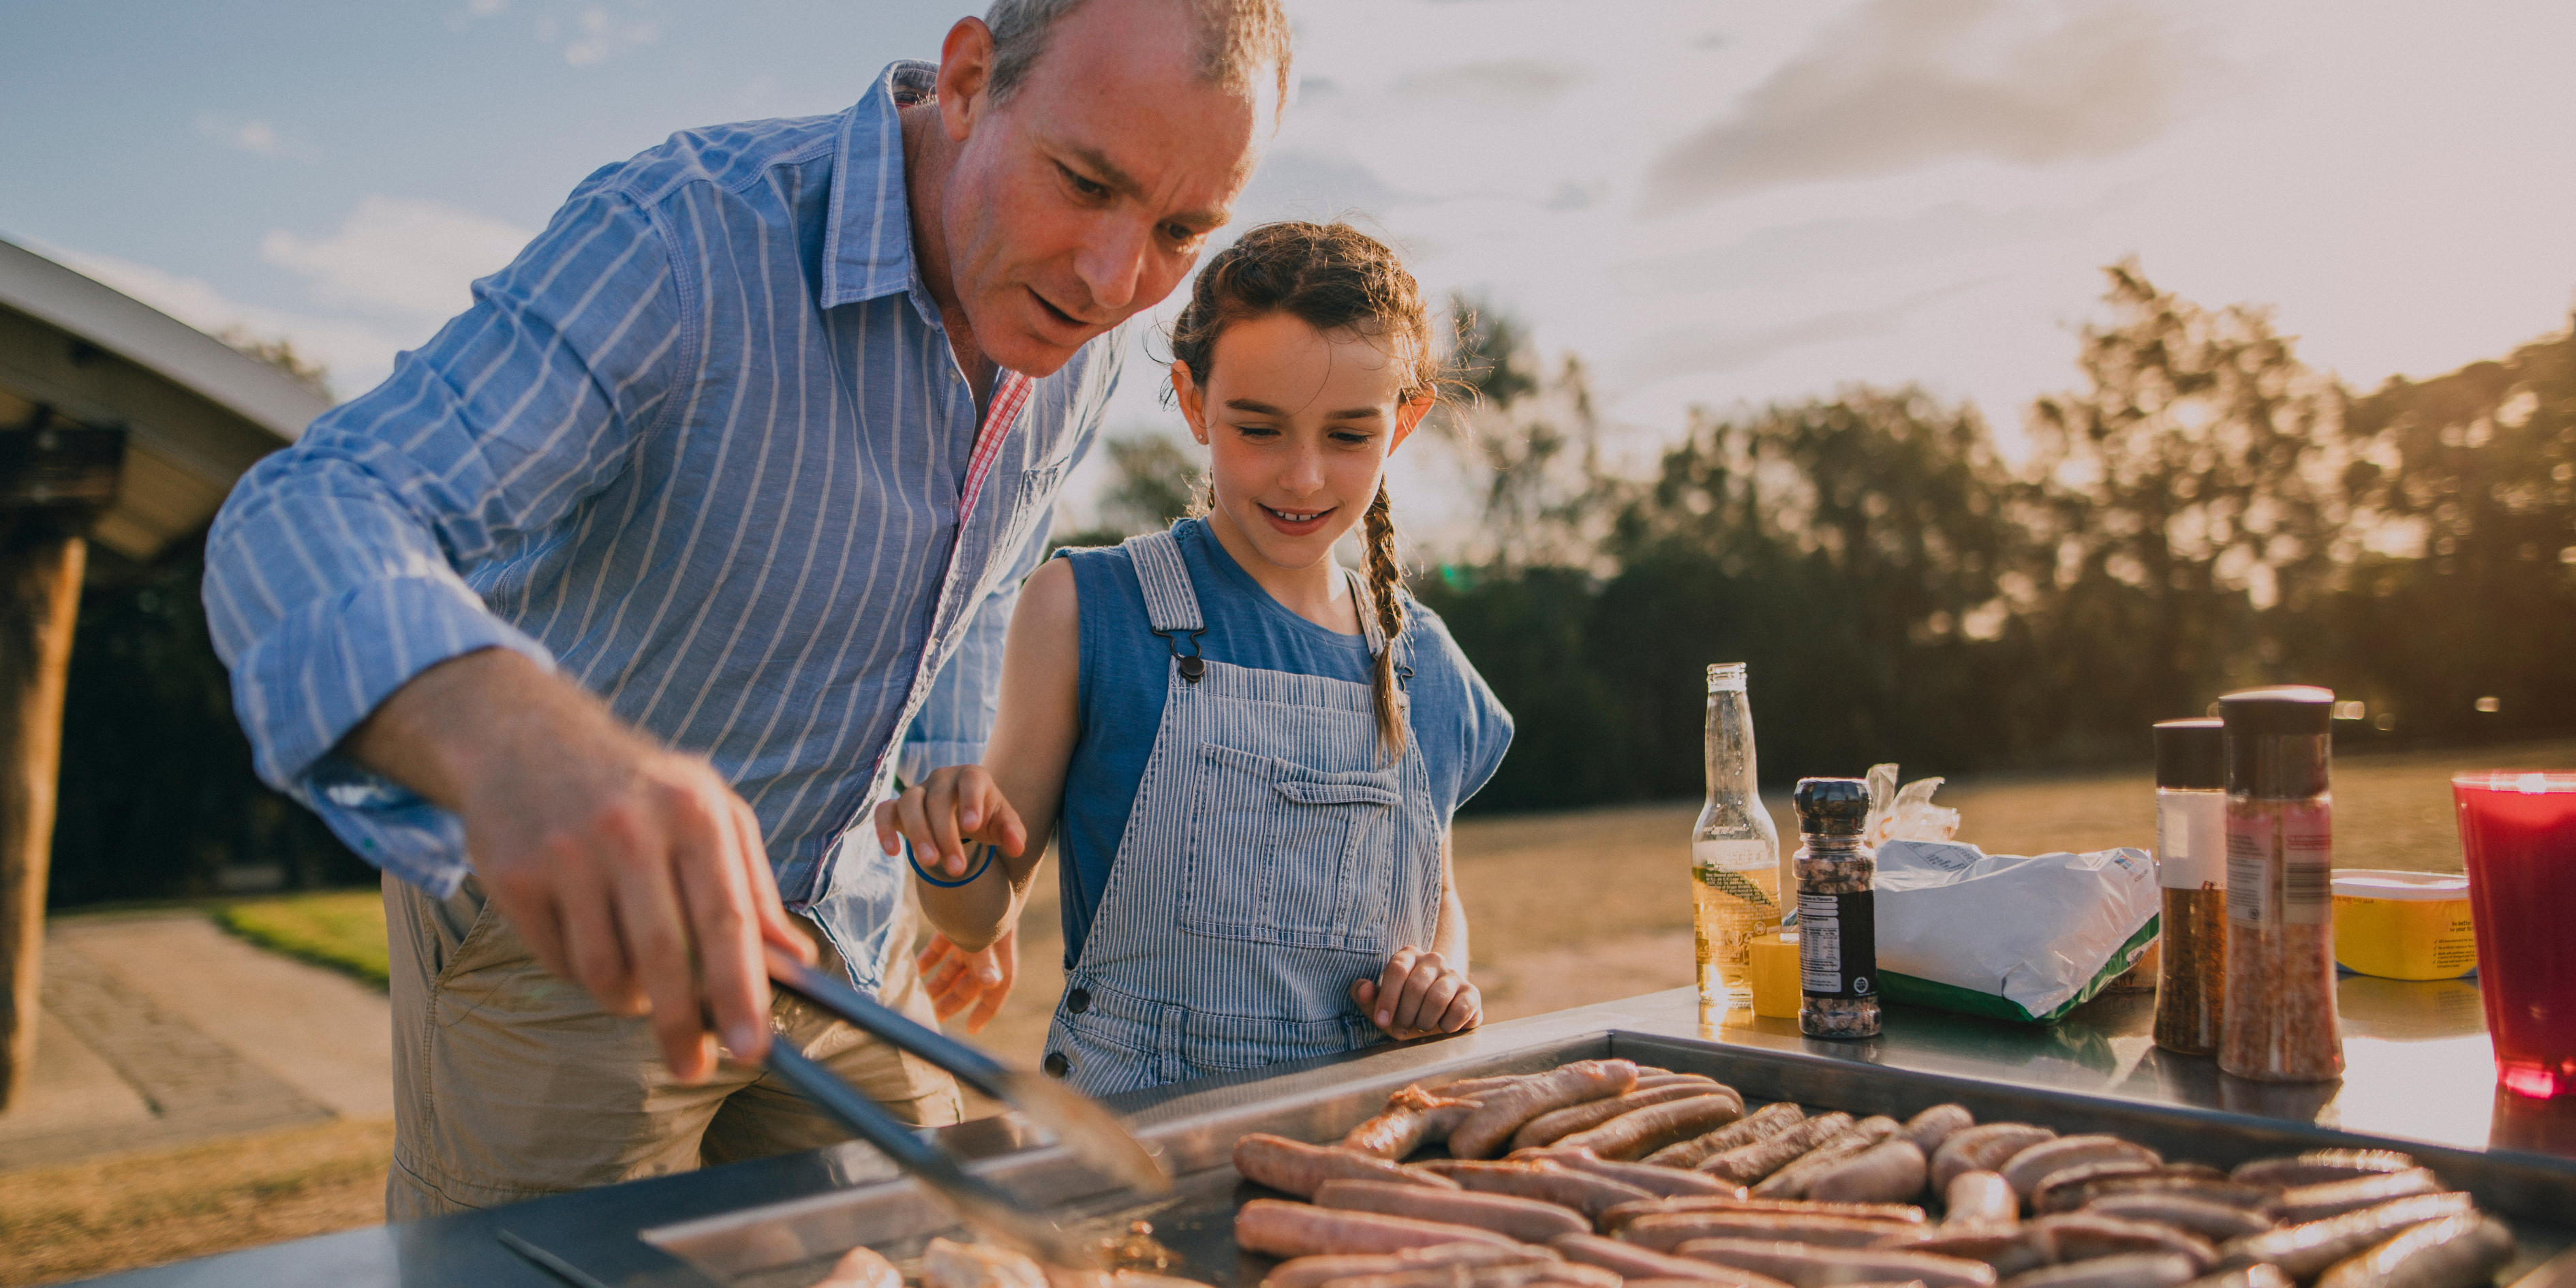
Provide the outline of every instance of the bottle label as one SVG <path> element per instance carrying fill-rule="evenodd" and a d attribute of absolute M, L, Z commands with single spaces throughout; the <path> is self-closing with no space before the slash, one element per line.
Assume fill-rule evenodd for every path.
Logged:
<path fill-rule="evenodd" d="M 2227 820 L 2226 908 L 2229 920 L 2255 926 L 2270 924 L 2321 926 L 2331 919 L 2331 807 L 2321 802 L 2265 802 L 2231 808 Z"/>
<path fill-rule="evenodd" d="M 2286 924 L 2314 926 L 2327 924 L 2331 918 L 2331 855 L 2330 816 L 2323 807 L 2300 805 L 2286 809 L 2280 825 L 2283 856 L 2283 919 Z"/>
<path fill-rule="evenodd" d="M 2157 828 L 2157 873 L 2163 888 L 2193 890 L 2221 888 L 2225 883 L 2228 846 L 2225 796 L 2218 792 L 2160 792 Z"/>
<path fill-rule="evenodd" d="M 1858 998 L 1874 996 L 1878 990 L 1875 950 L 1874 891 L 1830 894 L 1802 894 L 1797 898 L 1802 993 L 1807 997 Z"/>
<path fill-rule="evenodd" d="M 2226 825 L 2226 907 L 2229 920 L 2258 926 L 2279 918 L 2272 887 L 2273 819 L 2266 813 L 2230 810 Z"/>

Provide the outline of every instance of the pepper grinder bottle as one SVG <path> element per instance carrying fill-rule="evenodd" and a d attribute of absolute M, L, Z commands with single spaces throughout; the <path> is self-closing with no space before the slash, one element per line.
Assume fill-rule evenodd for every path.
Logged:
<path fill-rule="evenodd" d="M 2158 1046 L 2183 1054 L 2211 1055 L 2219 1048 L 2225 989 L 2227 808 L 2223 723 L 2215 718 L 2165 721 L 2153 726 L 2157 782 L 2157 869 L 2162 898 L 2160 963 L 2152 1037 Z"/>
<path fill-rule="evenodd" d="M 1698 988 L 1702 1005 L 1736 1008 L 1752 1005 L 1746 962 L 1752 938 L 1777 930 L 1782 920 L 1779 896 L 1780 846 L 1776 828 L 1758 795 L 1753 729 L 1746 689 L 1746 664 L 1712 664 L 1707 668 L 1706 759 L 1707 800 L 1692 833 L 1691 850 Z"/>
<path fill-rule="evenodd" d="M 2307 686 L 2286 686 L 2226 694 L 2221 700 L 2226 758 L 2227 836 L 2225 981 L 2219 1065 L 2228 1074 L 2265 1081 L 2329 1081 L 2343 1072 L 2332 955 L 2330 741 L 2331 691 Z"/>
<path fill-rule="evenodd" d="M 1794 795 L 1803 842 L 1795 857 L 1800 933 L 1799 950 L 1803 999 L 1799 1019 L 1802 1035 L 1827 1038 L 1864 1038 L 1878 1035 L 1882 1024 L 1875 959 L 1874 855 L 1863 838 L 1870 803 L 1865 780 L 1846 778 L 1800 779 Z"/>

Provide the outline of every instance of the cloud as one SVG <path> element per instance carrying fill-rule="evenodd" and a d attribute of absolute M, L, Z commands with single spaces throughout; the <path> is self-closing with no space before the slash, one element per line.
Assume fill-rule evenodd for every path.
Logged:
<path fill-rule="evenodd" d="M 1420 99 L 1485 99 L 1525 106 L 1541 105 L 1579 84 L 1583 77 L 1577 69 L 1536 59 L 1514 59 L 1461 65 L 1408 75 L 1394 87 L 1397 94 Z"/>
<path fill-rule="evenodd" d="M 594 66 L 612 57 L 655 42 L 659 35 L 659 19 L 654 15 L 652 0 L 613 0 L 591 3 L 568 3 L 563 0 L 540 0 L 539 10 L 529 27 L 537 42 L 549 46 L 560 45 L 566 64 L 577 67 Z M 451 13 L 448 22 L 452 29 L 462 30 L 484 19 L 499 17 L 509 8 L 509 0 L 468 0 L 463 10 Z"/>
<path fill-rule="evenodd" d="M 1677 326 L 1643 338 L 1627 356 L 1619 374 L 1622 379 L 1641 384 L 1678 376 L 1728 372 L 1752 367 L 1778 354 L 1807 346 L 1897 334 L 1906 316 L 1927 303 L 1982 285 L 1983 279 L 1964 281 L 1917 294 L 1883 306 L 1837 311 L 1752 330 L 1725 332 L 1702 325 Z"/>
<path fill-rule="evenodd" d="M 427 330 L 411 336 L 356 319 L 323 317 L 244 304 L 230 299 L 208 282 L 128 260 L 41 244 L 42 253 L 190 326 L 214 335 L 231 330 L 261 340 L 287 339 L 301 358 L 324 365 L 335 394 L 343 398 L 373 386 L 389 373 L 393 353 L 427 338 Z"/>
<path fill-rule="evenodd" d="M 238 150 L 262 156 L 311 159 L 310 146 L 290 137 L 269 122 L 257 119 L 234 121 L 207 110 L 200 110 L 195 117 L 194 127 L 197 134 Z"/>
<path fill-rule="evenodd" d="M 323 304 L 363 306 L 415 319 L 441 319 L 462 310 L 468 302 L 467 284 L 505 265 L 533 234 L 501 220 L 436 202 L 371 195 L 363 198 L 333 235 L 309 240 L 283 230 L 271 230 L 261 241 L 262 260 L 311 279 L 314 299 Z"/>
<path fill-rule="evenodd" d="M 1260 221 L 1283 218 L 1330 219 L 1352 211 L 1380 213 L 1404 200 L 1404 196 L 1388 186 L 1369 168 L 1349 158 L 1302 150 L 1284 150 L 1265 158 L 1237 201 L 1235 224 L 1238 228 Z"/>
<path fill-rule="evenodd" d="M 1987 157 L 2030 165 L 2118 154 L 2152 139 L 2170 123 L 2209 59 L 2141 0 L 2099 0 L 2045 8 L 2022 0 L 1872 0 L 1747 94 L 1735 114 L 1704 127 L 1670 147 L 1652 163 L 1645 178 L 1644 213 L 1659 213 L 1766 188 L 1804 182 L 1885 175 L 1951 157 Z"/>
<path fill-rule="evenodd" d="M 1681 292 L 1791 287 L 1823 274 L 1868 273 L 1964 253 L 2056 238 L 2084 225 L 2092 216 L 2091 212 L 2033 207 L 1992 212 L 1964 202 L 1949 202 L 1903 218 L 1841 217 L 1762 229 L 1726 246 L 1630 261 L 1610 267 L 1610 282 L 1628 299 Z"/>

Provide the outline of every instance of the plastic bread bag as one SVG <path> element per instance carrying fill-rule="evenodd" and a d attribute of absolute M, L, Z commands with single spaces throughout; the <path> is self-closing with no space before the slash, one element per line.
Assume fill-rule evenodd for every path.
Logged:
<path fill-rule="evenodd" d="M 1941 777 L 1924 778 L 1898 788 L 1898 766 L 1893 762 L 1872 765 L 1865 779 L 1871 804 L 1863 835 L 1872 847 L 1880 847 L 1893 840 L 1947 841 L 1955 836 L 1961 823 L 1958 810 L 1931 805 L 1931 796 L 1946 780 Z"/>
<path fill-rule="evenodd" d="M 1894 1002 L 2026 1022 L 2053 1023 L 2131 967 L 2157 938 L 2160 896 L 2152 862 L 2146 851 L 2127 847 L 2080 855 L 2062 852 L 2032 856 L 1992 856 L 1963 843 L 1893 840 L 1877 850 L 1875 921 L 1881 993 Z"/>

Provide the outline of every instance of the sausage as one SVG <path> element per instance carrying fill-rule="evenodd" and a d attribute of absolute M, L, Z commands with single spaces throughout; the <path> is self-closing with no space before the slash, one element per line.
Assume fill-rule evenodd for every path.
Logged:
<path fill-rule="evenodd" d="M 1567 1170 L 1597 1176 L 1645 1191 L 1653 1197 L 1700 1196 L 1741 1196 L 1742 1188 L 1694 1172 L 1636 1162 L 1605 1160 L 1585 1149 L 1541 1149 L 1514 1153 L 1513 1159 L 1554 1164 Z"/>
<path fill-rule="evenodd" d="M 1999 1169 L 2018 1194 L 2027 1200 L 2040 1182 L 2057 1173 L 2076 1168 L 2125 1161 L 2160 1167 L 2163 1160 L 2155 1151 L 2109 1134 L 2088 1134 L 2060 1138 L 2034 1144 L 2011 1155 Z"/>
<path fill-rule="evenodd" d="M 1946 1212 L 1943 1222 L 1944 1227 L 1977 1224 L 2011 1225 L 2018 1220 L 2020 1199 L 2000 1173 L 1986 1170 L 1969 1170 L 1953 1176 L 1945 1188 Z"/>
<path fill-rule="evenodd" d="M 1589 1219 L 1618 1204 L 1653 1198 L 1650 1192 L 1615 1180 L 1546 1163 L 1523 1162 L 1436 1161 L 1413 1165 L 1405 1170 L 1421 1174 L 1435 1174 L 1466 1190 L 1529 1198 L 1580 1211 Z"/>
<path fill-rule="evenodd" d="M 2470 1212 L 2419 1225 L 2363 1253 L 2334 1265 L 2320 1277 L 2317 1288 L 2466 1288 L 2485 1283 L 2512 1258 L 2515 1245 L 2511 1232 L 2495 1220 Z"/>
<path fill-rule="evenodd" d="M 1850 1248 L 1868 1247 L 1887 1236 L 1919 1231 L 1922 1227 L 1900 1222 L 1817 1213 L 1736 1210 L 1650 1216 L 1626 1224 L 1618 1236 L 1631 1243 L 1665 1252 L 1697 1238 L 1732 1238 L 1781 1241 Z"/>
<path fill-rule="evenodd" d="M 1909 1139 L 1929 1158 L 1952 1133 L 1974 1125 L 1974 1117 L 1965 1107 L 1954 1103 L 1946 1103 L 1925 1109 L 1904 1122 L 1904 1130 Z"/>
<path fill-rule="evenodd" d="M 2167 1253 L 2181 1255 L 2193 1262 L 2192 1273 L 2195 1277 L 2217 1262 L 2218 1252 L 2208 1240 L 2183 1230 L 2151 1223 L 2081 1212 L 2040 1217 L 2023 1227 L 2049 1240 L 2059 1261 L 2075 1261 L 2132 1253 Z"/>
<path fill-rule="evenodd" d="M 1543 1147 L 1566 1137 L 1590 1130 L 1631 1111 L 1651 1105 L 1707 1094 L 1719 1085 L 1708 1079 L 1674 1080 L 1649 1088 L 1642 1079 L 1638 1088 L 1620 1096 L 1578 1104 L 1544 1114 L 1519 1127 L 1509 1142 L 1515 1150 Z"/>
<path fill-rule="evenodd" d="M 1890 1236 L 1870 1245 L 1875 1248 L 1923 1252 L 1985 1262 L 2000 1276 L 2009 1277 L 2056 1261 L 2057 1248 L 2044 1232 L 2015 1225 L 1989 1224 L 1946 1227 L 1923 1234 Z"/>
<path fill-rule="evenodd" d="M 1426 1144 L 1443 1140 L 1477 1107 L 1474 1100 L 1446 1098 L 1429 1093 L 1416 1086 L 1406 1086 L 1390 1096 L 1386 1110 L 1352 1128 L 1339 1142 L 1342 1148 L 1387 1159 L 1403 1159 Z"/>
<path fill-rule="evenodd" d="M 1919 1281 L 1929 1288 L 1991 1288 L 1998 1280 L 1993 1268 L 1981 1262 L 1929 1254 L 1890 1250 L 1839 1249 L 1784 1242 L 1719 1238 L 1688 1241 L 1678 1249 L 1681 1256 L 1729 1265 L 1780 1279 L 1798 1288 L 1824 1288 L 1864 1281 Z"/>
<path fill-rule="evenodd" d="M 2213 1240 L 2224 1240 L 2254 1234 L 2272 1228 L 2275 1222 L 2267 1216 L 2249 1210 L 2179 1194 L 2153 1193 L 2108 1194 L 2087 1204 L 2080 1212 L 2169 1226 Z"/>
<path fill-rule="evenodd" d="M 1764 1179 L 1823 1143 L 1850 1129 L 1855 1122 L 1850 1114 L 1835 1112 L 1808 1118 L 1780 1134 L 1731 1149 L 1704 1160 L 1694 1169 L 1733 1183 L 1748 1184 Z"/>
<path fill-rule="evenodd" d="M 923 1288 L 1048 1288 L 1045 1276 L 1037 1262 L 1020 1253 L 988 1245 L 955 1243 L 944 1238 L 933 1238 L 924 1249 L 920 1262 Z"/>
<path fill-rule="evenodd" d="M 1950 1179 L 1960 1172 L 1968 1170 L 2000 1170 L 2000 1164 L 2021 1149 L 2057 1137 L 2055 1130 L 2024 1123 L 2003 1122 L 1978 1125 L 1953 1132 L 1932 1155 L 1933 1182 L 1936 1188 L 1945 1191 Z"/>
<path fill-rule="evenodd" d="M 2292 1157 L 2255 1160 L 2236 1167 L 2230 1178 L 2243 1183 L 2284 1188 L 2302 1186 L 2410 1170 L 2418 1165 L 2413 1156 L 2390 1150 L 2328 1150 L 2305 1153 Z"/>
<path fill-rule="evenodd" d="M 2216 1272 L 2193 1281 L 2184 1288 L 2293 1288 L 2291 1281 L 2275 1266 L 2269 1263 L 2257 1263 L 2249 1266 Z"/>
<path fill-rule="evenodd" d="M 1926 1216 L 1922 1208 L 1906 1204 L 1823 1203 L 1808 1200 L 1753 1198 L 1740 1193 L 1734 1196 L 1684 1197 L 1639 1204 L 1624 1204 L 1604 1212 L 1598 1222 L 1605 1231 L 1613 1232 L 1634 1221 L 1652 1215 L 1709 1212 L 1783 1212 L 1842 1216 L 1885 1221 L 1898 1228 L 1926 1229 Z"/>
<path fill-rule="evenodd" d="M 1618 1277 L 1596 1267 L 1572 1265 L 1559 1260 L 1495 1266 L 1418 1268 L 1328 1280 L 1323 1288 L 1523 1288 L 1537 1284 L 1568 1285 L 1572 1288 L 1621 1288 Z"/>
<path fill-rule="evenodd" d="M 2266 1214 L 2283 1223 L 2294 1224 L 2323 1219 L 2398 1198 L 2441 1191 L 2441 1185 L 2430 1169 L 2416 1168 L 2408 1170 L 2290 1188 L 2283 1191 L 2264 1206 Z"/>
<path fill-rule="evenodd" d="M 1579 1061 L 1480 1096 L 1476 1107 L 1448 1136 L 1452 1155 L 1463 1158 L 1489 1158 L 1523 1124 L 1557 1108 L 1624 1094 L 1633 1088 L 1638 1075 L 1634 1063 L 1617 1059 Z"/>
<path fill-rule="evenodd" d="M 1454 1266 L 1478 1267 L 1517 1264 L 1557 1259 L 1557 1253 L 1543 1248 L 1507 1242 L 1465 1242 L 1409 1248 L 1388 1254 L 1323 1254 L 1298 1257 L 1278 1265 L 1261 1281 L 1260 1288 L 1314 1288 L 1330 1280 L 1418 1269 L 1436 1269 Z"/>
<path fill-rule="evenodd" d="M 1332 1179 L 1365 1179 L 1414 1184 L 1443 1189 L 1459 1189 L 1457 1182 L 1433 1173 L 1409 1169 L 1383 1158 L 1346 1148 L 1315 1146 L 1266 1133 L 1254 1133 L 1237 1139 L 1232 1156 L 1235 1169 L 1247 1179 L 1278 1191 L 1310 1198 L 1318 1185 Z"/>
<path fill-rule="evenodd" d="M 1923 1150 L 1901 1133 L 1824 1170 L 1807 1187 L 1807 1197 L 1820 1201 L 1863 1202 L 1895 1202 L 1916 1196 L 1925 1188 L 1929 1166 Z"/>
<path fill-rule="evenodd" d="M 2036 1188 L 2030 1198 L 2033 1211 L 2047 1213 L 2074 1210 L 2099 1197 L 2112 1194 L 2169 1193 L 2245 1209 L 2259 1209 L 2278 1192 L 2231 1181 L 2222 1173 L 2192 1164 L 2168 1164 L 2163 1167 L 2142 1169 L 2126 1163 L 2074 1169 L 2053 1174 Z"/>
<path fill-rule="evenodd" d="M 1901 1125 L 1892 1117 L 1874 1116 L 1860 1121 L 1843 1133 L 1827 1140 L 1754 1186 L 1753 1195 L 1760 1197 L 1805 1198 L 1808 1185 L 1838 1162 L 1863 1151 L 1898 1132 Z"/>
<path fill-rule="evenodd" d="M 1386 1253 L 1458 1242 L 1512 1243 L 1508 1237 L 1486 1229 L 1370 1212 L 1335 1210 L 1283 1200 L 1257 1199 L 1242 1204 L 1235 1216 L 1235 1238 L 1239 1248 L 1286 1259 L 1326 1253 Z"/>
<path fill-rule="evenodd" d="M 1111 1272 L 1072 1270 L 1050 1265 L 1041 1265 L 1049 1288 L 1213 1288 L 1200 1281 L 1143 1271 L 1127 1270 Z"/>
<path fill-rule="evenodd" d="M 851 1249 L 840 1258 L 813 1288 L 903 1288 L 902 1276 L 891 1262 L 871 1248 L 862 1245 Z"/>
<path fill-rule="evenodd" d="M 1737 1120 L 1742 1115 L 1742 1099 L 1731 1090 L 1691 1097 L 1632 1110 L 1589 1130 L 1567 1135 L 1554 1142 L 1557 1147 L 1588 1149 L 1604 1159 L 1630 1160 L 1686 1138 L 1694 1137 Z"/>
<path fill-rule="evenodd" d="M 2130 1253 L 2034 1270 L 2017 1275 L 2005 1282 L 2013 1288 L 2179 1288 L 2199 1273 L 2186 1256 L 2158 1253 Z"/>
<path fill-rule="evenodd" d="M 1433 1190 L 1409 1185 L 1374 1181 L 1334 1180 L 1319 1186 L 1313 1197 L 1317 1207 L 1368 1212 L 1491 1230 L 1524 1242 L 1542 1242 L 1559 1233 L 1588 1232 L 1591 1223 L 1569 1210 L 1551 1203 L 1499 1194 Z"/>
<path fill-rule="evenodd" d="M 2260 1261 L 2271 1261 L 2295 1281 L 2308 1282 L 2336 1262 L 2353 1255 L 2412 1226 L 2474 1211 L 2468 1194 L 2444 1193 L 2404 1198 L 2319 1221 L 2279 1227 L 2263 1233 L 2231 1240 L 2220 1246 L 2221 1268 L 2232 1268 Z"/>
<path fill-rule="evenodd" d="M 1768 1277 L 1704 1261 L 1674 1256 L 1618 1240 L 1590 1234 L 1569 1234 L 1550 1241 L 1549 1247 L 1569 1259 L 1607 1269 L 1630 1280 L 1662 1278 L 1729 1284 L 1736 1288 L 1788 1288 Z"/>
<path fill-rule="evenodd" d="M 1643 1162 L 1673 1168 L 1692 1168 L 1711 1156 L 1739 1146 L 1780 1134 L 1804 1119 L 1804 1111 L 1800 1106 L 1784 1101 L 1765 1106 L 1732 1124 L 1696 1138 L 1674 1144 L 1648 1155 Z"/>

